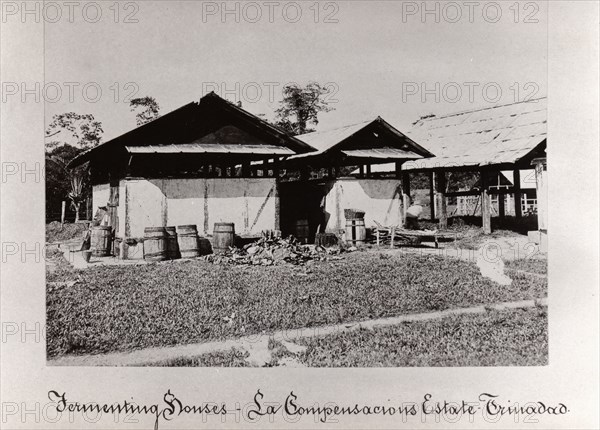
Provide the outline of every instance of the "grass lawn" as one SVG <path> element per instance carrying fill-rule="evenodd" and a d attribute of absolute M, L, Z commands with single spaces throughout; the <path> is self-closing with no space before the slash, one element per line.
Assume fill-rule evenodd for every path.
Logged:
<path fill-rule="evenodd" d="M 528 272 L 540 275 L 547 275 L 548 269 L 548 264 L 547 260 L 543 259 L 519 259 L 515 260 L 512 260 L 505 262 L 505 268 L 510 275 L 510 271 L 515 270 Z"/>
<path fill-rule="evenodd" d="M 490 311 L 485 314 L 452 316 L 437 320 L 404 323 L 399 325 L 371 330 L 365 329 L 324 336 L 293 340 L 297 344 L 307 346 L 306 352 L 298 354 L 288 353 L 280 343 L 274 341 L 270 347 L 273 358 L 269 366 L 277 366 L 279 359 L 288 356 L 309 367 L 407 367 L 430 366 L 536 366 L 548 364 L 547 308 L 537 308 L 497 311 Z M 188 358 L 183 358 L 149 364 L 153 366 L 218 367 L 247 367 L 251 365 L 244 359 L 249 355 L 244 351 L 233 349 Z"/>
<path fill-rule="evenodd" d="M 318 262 L 305 266 L 245 266 L 213 265 L 200 260 L 178 261 L 147 265 L 98 267 L 83 271 L 54 273 L 51 278 L 56 281 L 80 280 L 75 286 L 47 290 L 47 356 L 131 350 L 144 347 L 182 344 L 287 329 L 363 320 L 381 317 L 506 301 L 546 297 L 547 279 L 518 272 L 511 286 L 501 286 L 482 277 L 474 264 L 441 257 L 409 254 L 393 256 L 372 252 L 358 252 L 346 255 L 342 261 Z"/>
<path fill-rule="evenodd" d="M 307 352 L 298 356 L 299 360 L 308 366 L 325 367 L 363 367 L 392 366 L 396 367 L 427 366 L 535 366 L 548 364 L 547 308 L 537 307 L 536 308 L 499 311 L 490 311 L 485 314 L 452 316 L 437 320 L 404 323 L 400 325 L 372 330 L 364 329 L 327 336 L 296 340 L 297 343 L 308 346 Z"/>

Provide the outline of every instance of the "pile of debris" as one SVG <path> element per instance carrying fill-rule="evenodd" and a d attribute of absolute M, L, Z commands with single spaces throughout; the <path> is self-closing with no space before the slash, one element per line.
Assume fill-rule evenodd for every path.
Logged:
<path fill-rule="evenodd" d="M 326 248 L 321 246 L 309 245 L 304 245 L 299 242 L 292 236 L 285 238 L 273 235 L 263 234 L 261 238 L 253 243 L 247 244 L 241 248 L 231 248 L 228 252 L 221 254 L 212 254 L 201 257 L 206 261 L 216 264 L 261 265 L 266 266 L 277 264 L 290 263 L 296 265 L 302 265 L 310 261 L 342 260 L 340 254 L 345 251 L 352 251 L 356 249 L 344 249 L 338 245 L 331 246 Z"/>

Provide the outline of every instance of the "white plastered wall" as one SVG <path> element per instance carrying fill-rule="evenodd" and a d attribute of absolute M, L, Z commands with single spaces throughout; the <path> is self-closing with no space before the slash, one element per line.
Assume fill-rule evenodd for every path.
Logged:
<path fill-rule="evenodd" d="M 375 226 L 375 221 L 385 226 L 402 225 L 402 194 L 401 181 L 397 179 L 342 179 L 334 182 L 326 197 L 325 209 L 329 216 L 326 228 L 327 232 L 337 232 L 345 228 L 344 210 L 349 208 L 360 209 L 365 212 L 365 223 L 366 227 Z"/>
<path fill-rule="evenodd" d="M 201 235 L 212 234 L 214 223 L 221 222 L 234 222 L 237 235 L 257 235 L 263 230 L 276 229 L 278 201 L 276 182 L 275 178 L 217 178 L 179 179 L 169 178 L 167 179 L 125 179 L 120 182 L 125 192 L 121 194 L 120 210 L 123 205 L 125 223 L 123 231 L 126 237 L 135 238 L 143 237 L 145 227 L 158 226 L 174 226 L 186 224 L 195 224 Z"/>

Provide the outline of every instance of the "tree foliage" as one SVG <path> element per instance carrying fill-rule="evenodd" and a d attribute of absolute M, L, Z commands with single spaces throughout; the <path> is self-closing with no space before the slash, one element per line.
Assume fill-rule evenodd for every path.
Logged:
<path fill-rule="evenodd" d="M 85 114 L 81 115 L 73 112 L 61 113 L 63 114 L 54 115 L 52 120 L 46 129 L 45 133 L 46 143 L 46 149 L 51 150 L 61 145 L 66 144 L 85 150 L 97 146 L 100 142 L 103 132 L 102 124 L 94 118 L 93 114 Z"/>
<path fill-rule="evenodd" d="M 155 98 L 148 96 L 145 97 L 135 98 L 130 101 L 130 107 L 132 112 L 136 112 L 136 125 L 140 126 L 156 119 L 160 117 L 159 110 L 160 112 L 160 107 Z"/>
<path fill-rule="evenodd" d="M 82 152 L 82 150 L 67 144 L 52 149 L 46 153 L 45 165 L 46 181 L 46 210 L 48 215 L 53 215 L 55 219 L 61 209 L 62 201 L 68 201 L 70 211 L 74 214 L 75 222 L 79 221 L 79 217 L 81 205 L 86 201 L 90 194 L 89 172 L 87 164 L 82 165 L 72 169 L 67 166 L 69 162 Z"/>
<path fill-rule="evenodd" d="M 280 103 L 280 107 L 276 111 L 276 115 L 275 124 L 291 135 L 298 135 L 314 131 L 309 125 L 318 125 L 318 114 L 321 112 L 328 112 L 335 109 L 328 105 L 325 96 L 330 92 L 327 88 L 320 84 L 315 82 L 310 82 L 304 87 L 294 84 L 289 84 L 284 87 L 283 92 L 283 99 Z"/>
<path fill-rule="evenodd" d="M 87 164 L 72 169 L 68 167 L 69 162 L 83 152 L 96 146 L 101 142 L 103 131 L 102 124 L 94 118 L 92 114 L 79 114 L 72 112 L 53 115 L 52 121 L 46 129 L 46 156 L 45 160 L 46 192 L 46 210 L 48 218 L 56 219 L 61 210 L 62 201 L 68 201 L 70 210 L 74 215 L 74 220 L 78 222 L 81 207 L 91 193 L 89 177 L 89 170 Z"/>

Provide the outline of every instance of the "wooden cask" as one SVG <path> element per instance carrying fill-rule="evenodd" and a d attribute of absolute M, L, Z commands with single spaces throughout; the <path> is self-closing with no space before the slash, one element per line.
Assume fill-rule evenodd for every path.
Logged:
<path fill-rule="evenodd" d="M 234 246 L 235 240 L 235 230 L 234 223 L 215 223 L 214 227 L 212 245 L 212 249 L 215 254 L 229 251 L 229 248 Z"/>
<path fill-rule="evenodd" d="M 111 243 L 111 235 L 112 227 L 108 226 L 94 226 L 91 230 L 90 241 L 92 252 L 94 256 L 104 257 L 110 255 Z"/>
<path fill-rule="evenodd" d="M 358 247 L 365 244 L 366 236 L 366 229 L 364 219 L 347 219 L 346 224 L 345 239 L 348 244 Z"/>
<path fill-rule="evenodd" d="M 146 227 L 144 230 L 144 241 L 143 245 L 144 253 L 144 259 L 150 261 L 163 261 L 167 259 L 167 235 L 164 227 Z"/>
<path fill-rule="evenodd" d="M 181 225 L 176 228 L 178 246 L 179 250 L 179 255 L 183 258 L 193 258 L 199 256 L 198 237 L 197 229 L 196 225 Z"/>

